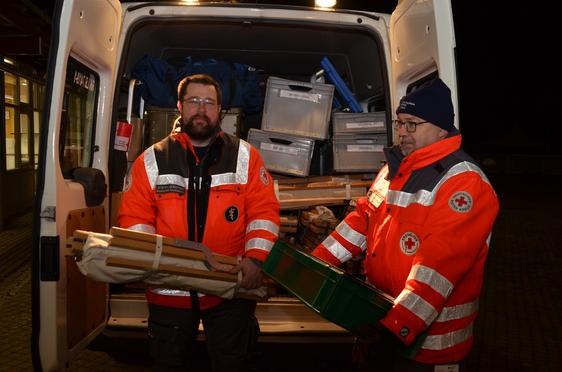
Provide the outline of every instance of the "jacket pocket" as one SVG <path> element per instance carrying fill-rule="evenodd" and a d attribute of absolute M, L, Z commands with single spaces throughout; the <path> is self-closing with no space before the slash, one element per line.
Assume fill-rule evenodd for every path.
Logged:
<path fill-rule="evenodd" d="M 163 365 L 174 367 L 186 367 L 190 353 L 189 347 L 191 343 L 190 335 L 178 326 L 163 325 L 153 322 L 149 322 L 148 333 L 150 352 L 153 359 Z"/>
<path fill-rule="evenodd" d="M 423 226 L 428 218 L 429 208 L 418 205 L 411 205 L 407 208 L 403 208 L 397 207 L 392 208 L 390 214 L 398 223 L 402 225 L 419 226 Z"/>
<path fill-rule="evenodd" d="M 242 188 L 236 185 L 230 185 L 213 188 L 210 195 L 209 200 L 204 241 L 215 251 L 218 253 L 235 256 L 244 253 L 245 223 L 245 199 L 243 195 Z"/>
<path fill-rule="evenodd" d="M 156 194 L 156 203 L 158 219 L 158 224 L 162 223 L 172 230 L 181 231 L 185 230 L 186 214 L 186 207 L 187 199 L 186 194 L 170 193 Z"/>

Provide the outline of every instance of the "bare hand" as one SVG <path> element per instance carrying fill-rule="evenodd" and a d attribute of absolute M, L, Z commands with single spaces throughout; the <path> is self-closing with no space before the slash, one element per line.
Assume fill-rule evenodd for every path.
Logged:
<path fill-rule="evenodd" d="M 248 257 L 244 257 L 238 265 L 230 270 L 231 273 L 238 273 L 241 269 L 242 273 L 242 279 L 240 285 L 242 288 L 249 289 L 254 289 L 258 288 L 263 285 L 263 275 L 260 267 L 255 263 Z"/>

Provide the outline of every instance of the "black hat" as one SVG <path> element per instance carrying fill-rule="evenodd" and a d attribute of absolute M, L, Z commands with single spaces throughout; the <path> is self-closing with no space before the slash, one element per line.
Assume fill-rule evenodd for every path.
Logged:
<path fill-rule="evenodd" d="M 395 114 L 406 113 L 421 118 L 447 131 L 452 131 L 456 129 L 454 126 L 454 112 L 450 88 L 439 78 L 425 83 L 415 90 L 411 92 L 402 98 Z"/>

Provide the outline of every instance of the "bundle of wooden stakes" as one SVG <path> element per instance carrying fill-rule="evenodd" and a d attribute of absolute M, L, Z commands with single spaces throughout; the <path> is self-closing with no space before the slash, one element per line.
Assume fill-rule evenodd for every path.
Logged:
<path fill-rule="evenodd" d="M 238 264 L 238 258 L 211 253 L 209 248 L 200 243 L 166 237 L 162 237 L 162 256 L 200 261 L 205 262 L 209 270 L 201 270 L 162 264 L 158 265 L 158 272 L 168 274 L 231 282 L 238 282 L 238 274 L 226 272 Z M 156 253 L 157 235 L 114 227 L 110 231 L 110 246 L 122 248 L 134 251 Z M 118 257 L 107 257 L 105 265 L 110 266 L 142 270 L 152 270 L 153 262 Z M 72 248 L 79 256 L 83 246 L 90 234 L 88 231 L 77 230 L 73 233 Z"/>

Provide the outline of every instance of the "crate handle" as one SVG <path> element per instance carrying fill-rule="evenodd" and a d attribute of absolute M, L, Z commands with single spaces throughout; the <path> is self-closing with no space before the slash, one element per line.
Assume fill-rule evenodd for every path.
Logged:
<path fill-rule="evenodd" d="M 269 138 L 269 139 L 271 142 L 285 145 L 289 145 L 293 142 L 288 140 L 276 138 Z"/>
<path fill-rule="evenodd" d="M 313 89 L 312 88 L 312 87 L 297 85 L 288 85 L 289 88 L 296 91 L 307 92 L 308 92 Z"/>

